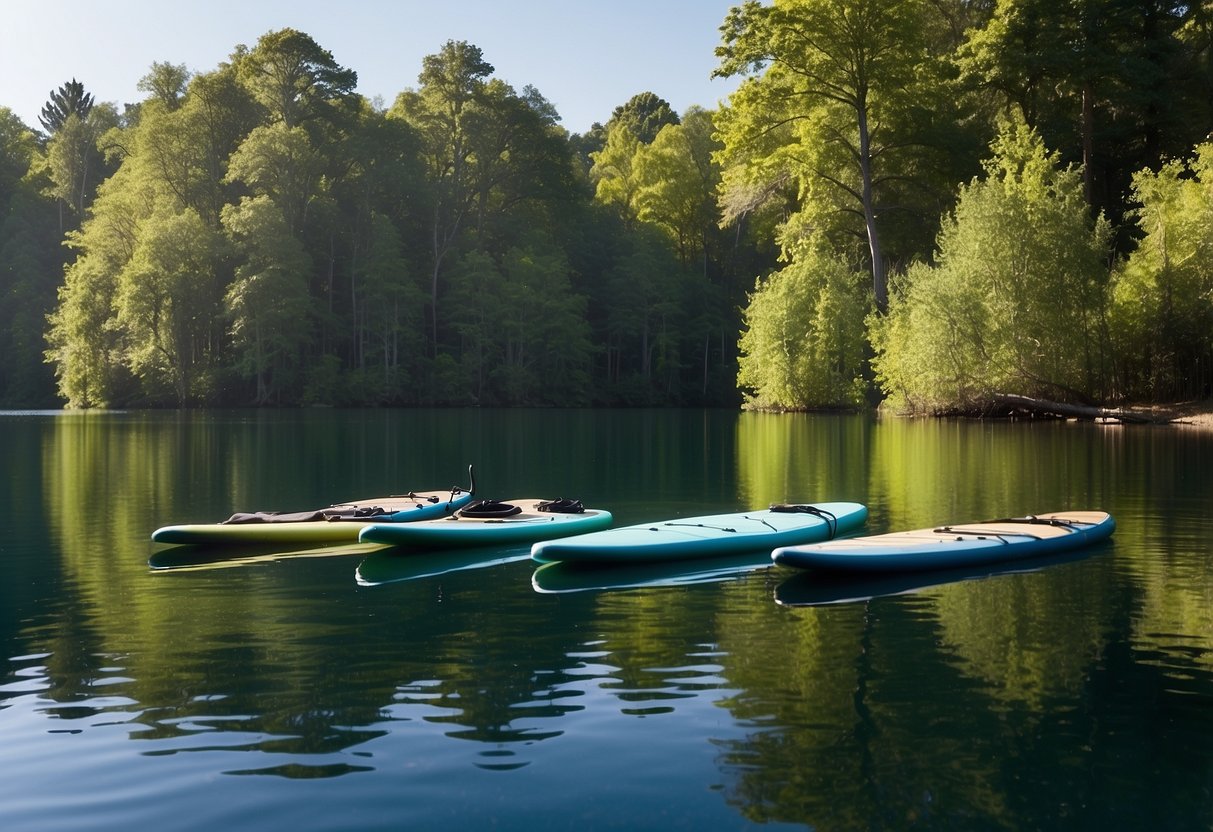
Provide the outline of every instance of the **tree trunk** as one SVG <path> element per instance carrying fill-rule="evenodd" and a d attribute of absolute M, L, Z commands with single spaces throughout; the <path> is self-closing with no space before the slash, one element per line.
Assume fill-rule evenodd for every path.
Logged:
<path fill-rule="evenodd" d="M 1123 423 L 1146 424 L 1163 424 L 1175 421 L 1168 417 L 1156 417 L 1150 414 L 1123 410 L 1063 403 L 1013 394 L 994 394 L 993 403 L 1045 417 L 1064 417 L 1091 420 L 1117 421 Z"/>
<path fill-rule="evenodd" d="M 1094 105 L 1093 101 L 1094 95 L 1089 79 L 1083 85 L 1081 101 L 1082 111 L 1082 143 L 1084 196 L 1088 205 L 1093 207 L 1094 193 Z"/>
<path fill-rule="evenodd" d="M 883 315 L 887 310 L 888 301 L 887 286 L 887 278 L 880 241 L 876 225 L 876 209 L 874 203 L 871 151 L 866 102 L 866 93 L 861 91 L 858 98 L 857 113 L 859 136 L 859 159 L 862 181 L 862 199 L 866 233 L 870 251 L 873 286 L 877 313 Z"/>

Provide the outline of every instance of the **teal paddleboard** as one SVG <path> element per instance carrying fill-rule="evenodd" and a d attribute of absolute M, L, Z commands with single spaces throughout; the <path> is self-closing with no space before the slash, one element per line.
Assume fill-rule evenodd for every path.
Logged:
<path fill-rule="evenodd" d="M 745 512 L 681 518 L 626 526 L 567 539 L 550 540 L 532 545 L 532 558 L 539 562 L 565 561 L 631 564 L 642 562 L 720 556 L 772 549 L 778 546 L 828 539 L 859 527 L 867 518 L 867 507 L 851 501 L 780 506 Z"/>
<path fill-rule="evenodd" d="M 579 502 L 574 510 L 561 510 L 560 504 L 574 501 L 549 501 L 529 498 L 504 501 L 483 501 L 468 506 L 445 518 L 404 524 L 371 524 L 362 529 L 359 535 L 359 541 L 412 547 L 419 549 L 435 549 L 520 544 L 594 531 L 608 527 L 612 521 L 612 514 L 605 510 L 581 508 Z"/>
<path fill-rule="evenodd" d="M 1103 511 L 1066 511 L 964 524 L 943 526 L 776 549 L 772 554 L 774 563 L 801 568 L 836 571 L 876 572 L 913 571 L 964 567 L 1060 553 L 1095 543 L 1111 535 L 1115 527 L 1113 518 Z"/>

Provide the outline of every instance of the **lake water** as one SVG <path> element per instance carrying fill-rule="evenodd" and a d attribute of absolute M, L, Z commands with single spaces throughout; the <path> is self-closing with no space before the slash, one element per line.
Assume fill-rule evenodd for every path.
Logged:
<path fill-rule="evenodd" d="M 1182 428 L 936 421 L 698 411 L 302 411 L 78 414 L 0 413 L 0 648 L 0 828 L 5 830 L 224 829 L 361 830 L 1100 829 L 1210 830 L 1213 819 L 1213 434 Z M 463 484 L 473 462 L 482 497 L 577 497 L 626 523 L 816 500 L 856 500 L 870 506 L 869 532 L 1061 509 L 1105 508 L 1119 523 L 1114 539 L 1074 557 L 998 571 L 871 583 L 828 581 L 770 566 L 767 555 L 616 572 L 537 572 L 524 547 L 440 555 L 364 550 L 290 555 L 253 550 L 227 560 L 152 546 L 149 532 L 166 523 L 218 521 L 236 510 L 316 508 L 340 500 Z"/>

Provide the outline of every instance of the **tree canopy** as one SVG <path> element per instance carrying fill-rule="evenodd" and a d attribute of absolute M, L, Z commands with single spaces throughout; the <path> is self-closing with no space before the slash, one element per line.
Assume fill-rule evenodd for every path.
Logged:
<path fill-rule="evenodd" d="M 387 110 L 356 93 L 357 74 L 301 30 L 272 30 L 209 70 L 159 60 L 138 83 L 145 98 L 123 108 L 97 101 L 76 78 L 51 93 L 36 132 L 0 108 L 0 346 L 9 359 L 0 371 L 0 404 L 97 406 L 290 405 L 738 405 L 767 408 L 853 407 L 875 401 L 928 412 L 982 411 L 998 393 L 1034 394 L 1082 403 L 1213 395 L 1208 135 L 1213 124 L 1213 22 L 1206 4 L 1099 0 L 966 2 L 962 0 L 748 0 L 723 19 L 716 74 L 740 77 L 740 87 L 718 108 L 675 111 L 653 86 L 616 105 L 584 135 L 569 135 L 554 104 L 532 85 L 502 78 L 478 45 L 450 39 L 422 58 Z"/>

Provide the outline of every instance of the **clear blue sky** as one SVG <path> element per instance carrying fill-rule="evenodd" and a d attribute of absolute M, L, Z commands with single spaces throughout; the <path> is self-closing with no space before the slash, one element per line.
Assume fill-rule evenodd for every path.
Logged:
<path fill-rule="evenodd" d="M 340 64 L 359 73 L 359 93 L 390 105 L 398 91 L 415 86 L 423 55 L 435 53 L 448 40 L 465 40 L 479 46 L 498 77 L 519 90 L 530 83 L 555 105 L 567 130 L 582 133 L 636 93 L 652 90 L 680 113 L 693 104 L 713 108 L 738 85 L 735 79 L 711 80 L 720 25 L 734 0 L 297 0 L 197 0 L 188 4 L 165 0 L 22 0 L 0 6 L 0 101 L 33 128 L 50 91 L 74 77 L 98 100 L 122 105 L 143 98 L 135 87 L 155 60 L 185 65 L 192 71 L 211 71 L 240 43 L 252 46 L 267 31 L 289 27 L 306 32 Z"/>

